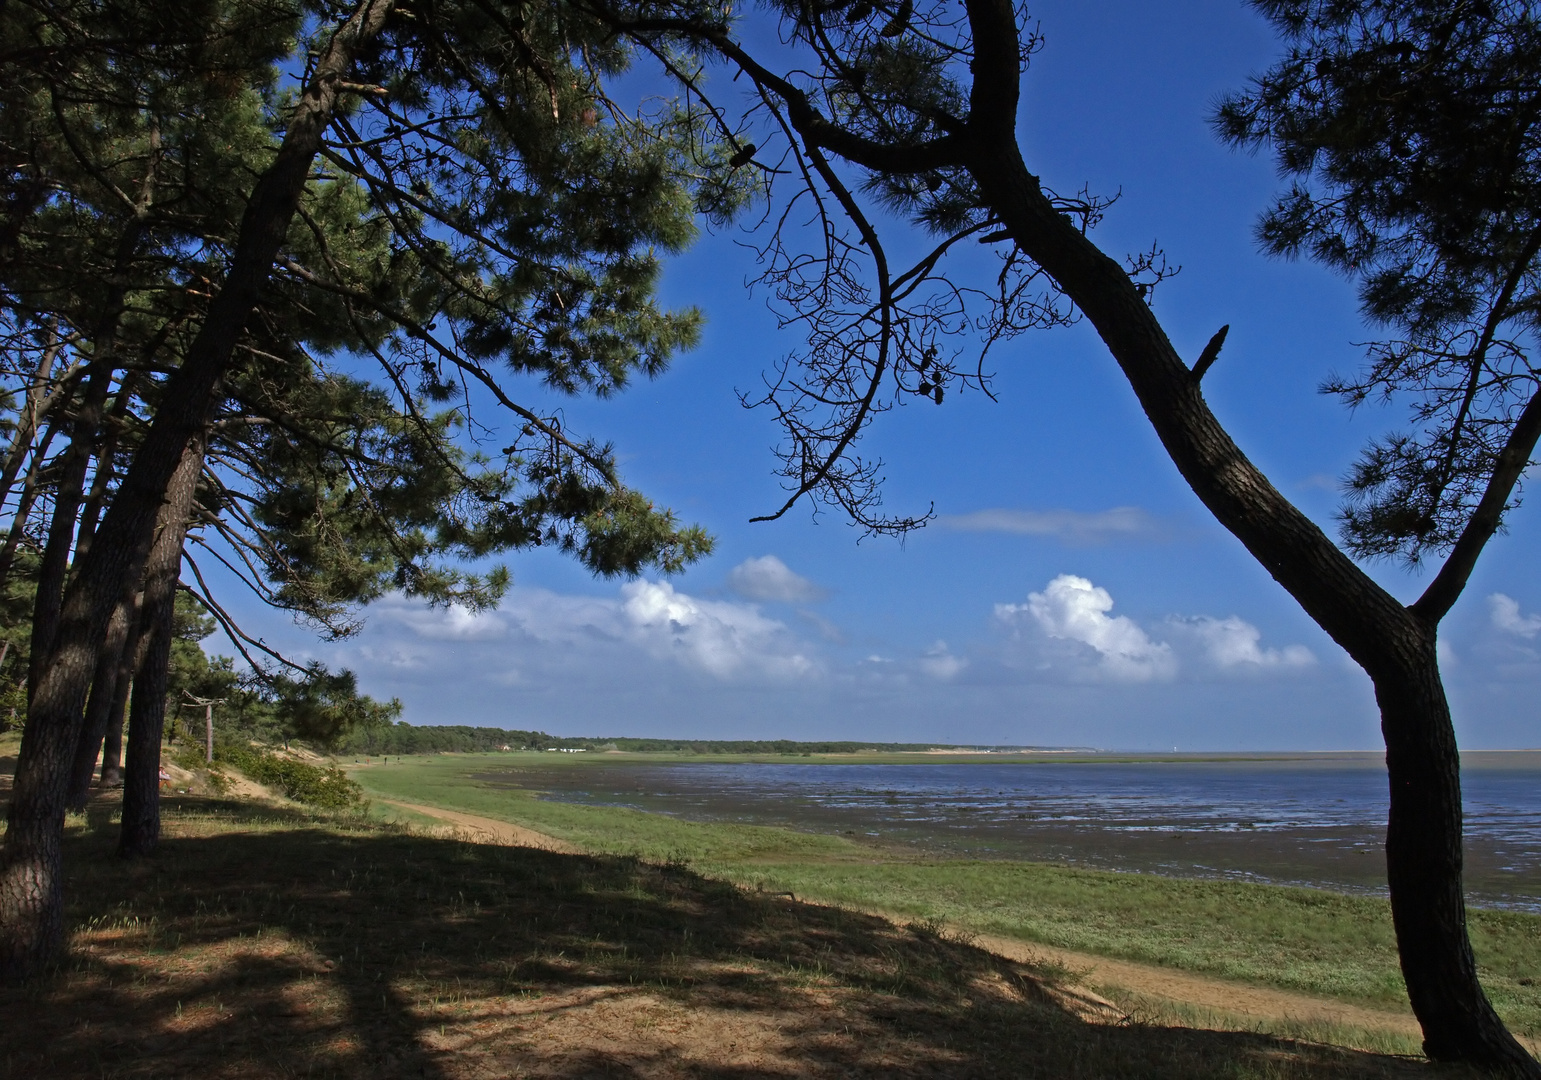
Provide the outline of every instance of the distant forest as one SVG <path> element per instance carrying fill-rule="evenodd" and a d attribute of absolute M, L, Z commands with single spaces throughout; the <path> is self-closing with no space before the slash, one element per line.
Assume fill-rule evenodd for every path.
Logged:
<path fill-rule="evenodd" d="M 397 755 L 514 750 L 568 750 L 690 753 L 707 754 L 777 754 L 784 755 L 869 752 L 921 752 L 939 748 L 935 743 L 894 743 L 849 741 L 737 740 L 682 740 L 612 737 L 555 737 L 542 732 L 459 725 L 415 726 L 405 722 L 357 729 L 338 745 L 339 754 Z M 981 750 L 1017 750 L 1023 747 L 959 745 L 956 749 Z"/>

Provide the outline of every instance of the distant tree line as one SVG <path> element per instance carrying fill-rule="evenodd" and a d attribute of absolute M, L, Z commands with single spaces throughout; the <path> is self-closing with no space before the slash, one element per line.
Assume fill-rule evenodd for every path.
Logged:
<path fill-rule="evenodd" d="M 391 724 L 359 726 L 350 731 L 338 745 L 338 753 L 391 755 L 489 752 L 503 750 L 543 749 L 567 745 L 567 740 L 558 739 L 541 732 L 461 725 L 417 726 L 403 721 Z"/>
<path fill-rule="evenodd" d="M 929 743 L 881 743 L 849 741 L 743 740 L 685 740 L 617 737 L 556 737 L 543 732 L 462 725 L 418 726 L 400 720 L 393 724 L 363 724 L 353 728 L 335 744 L 338 753 L 394 755 L 491 752 L 506 750 L 566 750 L 712 754 L 753 754 L 798 755 L 872 752 L 923 752 L 939 748 Z M 959 746 L 969 750 L 1019 750 L 1023 747 Z"/>

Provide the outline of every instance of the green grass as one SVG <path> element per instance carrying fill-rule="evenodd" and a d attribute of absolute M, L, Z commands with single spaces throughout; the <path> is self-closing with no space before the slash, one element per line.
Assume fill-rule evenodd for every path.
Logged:
<path fill-rule="evenodd" d="M 1422 1053 L 1421 1036 L 1388 1029 L 1370 1029 L 1322 1021 L 1303 1021 L 1290 1018 L 1270 1019 L 1265 1023 L 1252 1016 L 1144 995 L 1118 987 L 1100 987 L 1101 992 L 1136 1023 L 1155 1026 L 1173 1026 L 1217 1030 L 1265 1032 L 1274 1036 L 1323 1045 L 1349 1046 L 1379 1054 L 1419 1057 Z"/>
<path fill-rule="evenodd" d="M 1401 1007 L 1405 1001 L 1388 908 L 1383 900 L 1308 889 L 1103 872 L 1031 863 L 950 861 L 830 866 L 789 864 L 742 867 L 733 876 L 780 891 L 855 907 L 875 908 L 909 917 L 938 919 L 977 931 L 1381 1007 Z M 1477 910 L 1471 913 L 1472 939 L 1487 990 L 1504 1017 L 1525 1035 L 1541 1034 L 1541 992 L 1520 982 L 1541 968 L 1541 920 L 1525 914 Z"/>
<path fill-rule="evenodd" d="M 374 797 L 438 806 L 519 823 L 601 853 L 631 855 L 652 861 L 682 861 L 718 867 L 760 860 L 871 858 L 871 851 L 841 838 L 752 825 L 700 825 L 660 815 L 620 808 L 597 808 L 538 799 L 538 792 L 489 785 L 470 779 L 469 774 L 485 767 L 487 758 L 468 755 L 423 759 L 353 771 L 349 774 Z M 492 759 L 506 766 L 510 754 Z"/>
<path fill-rule="evenodd" d="M 1309 889 L 1104 872 L 1025 862 L 921 859 L 830 836 L 759 826 L 694 823 L 657 814 L 540 800 L 534 792 L 490 785 L 471 779 L 491 763 L 507 767 L 510 755 L 431 758 L 356 771 L 353 776 L 373 794 L 509 820 L 597 851 L 684 862 L 705 873 L 775 892 L 908 918 L 941 920 L 965 929 L 1380 1007 L 1406 1007 L 1387 903 L 1381 899 Z M 1485 987 L 1511 1028 L 1530 1037 L 1541 1035 L 1541 988 L 1521 983 L 1541 973 L 1541 918 L 1528 914 L 1480 909 L 1471 911 L 1471 933 Z"/>

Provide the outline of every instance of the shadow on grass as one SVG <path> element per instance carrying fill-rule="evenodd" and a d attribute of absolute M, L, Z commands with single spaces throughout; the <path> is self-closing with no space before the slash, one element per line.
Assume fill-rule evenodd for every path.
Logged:
<path fill-rule="evenodd" d="M 67 851 L 72 953 L 60 970 L 27 989 L 0 991 L 0 1063 L 12 1077 L 579 1077 L 767 1079 L 773 1077 L 1426 1077 L 1467 1075 L 1414 1062 L 1248 1035 L 1139 1025 L 1093 1014 L 1053 985 L 1051 974 L 1013 963 L 921 926 L 903 928 L 872 917 L 742 891 L 679 867 L 484 845 L 365 826 L 344 826 L 233 802 L 185 800 L 168 802 L 168 832 L 157 857 L 129 865 L 112 856 L 115 829 L 102 811 L 72 833 Z"/>

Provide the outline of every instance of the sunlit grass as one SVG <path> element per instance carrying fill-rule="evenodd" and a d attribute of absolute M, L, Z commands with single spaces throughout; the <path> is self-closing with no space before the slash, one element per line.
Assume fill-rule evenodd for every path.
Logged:
<path fill-rule="evenodd" d="M 422 758 L 359 771 L 355 777 L 375 794 L 508 820 L 596 851 L 678 860 L 749 887 L 912 919 L 932 919 L 970 930 L 1382 1008 L 1406 1009 L 1388 904 L 1382 899 L 1313 889 L 1108 872 L 1026 862 L 927 859 L 857 843 L 842 837 L 761 826 L 691 822 L 660 814 L 539 799 L 538 793 L 474 780 L 492 761 L 507 767 L 508 756 Z M 1532 981 L 1541 971 L 1541 916 L 1475 908 L 1470 915 L 1471 934 L 1485 986 L 1496 1007 L 1517 1034 L 1541 1037 L 1541 989 Z"/>

